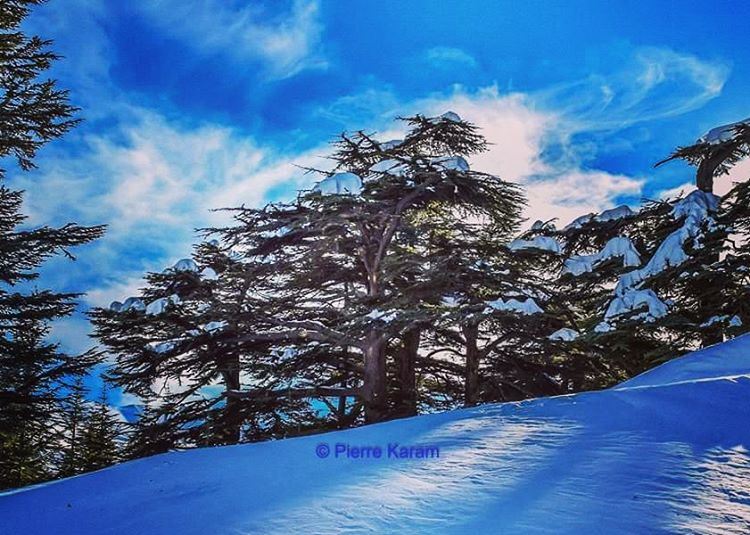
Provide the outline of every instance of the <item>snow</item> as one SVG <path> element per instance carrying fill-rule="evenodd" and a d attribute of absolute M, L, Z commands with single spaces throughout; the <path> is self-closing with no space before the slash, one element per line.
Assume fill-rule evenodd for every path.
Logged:
<path fill-rule="evenodd" d="M 456 113 L 452 111 L 447 111 L 438 117 L 434 117 L 429 119 L 432 123 L 438 123 L 444 121 L 461 122 L 460 116 Z"/>
<path fill-rule="evenodd" d="M 515 239 L 507 247 L 512 251 L 516 251 L 530 249 L 535 249 L 553 252 L 558 254 L 562 251 L 560 245 L 554 238 L 543 236 L 537 236 L 530 240 Z"/>
<path fill-rule="evenodd" d="M 577 218 L 567 225 L 563 230 L 578 229 L 582 227 L 585 224 L 589 222 L 593 219 L 594 215 L 592 214 L 587 214 Z"/>
<path fill-rule="evenodd" d="M 441 298 L 441 303 L 442 305 L 447 307 L 454 308 L 460 306 L 460 301 L 457 297 L 449 295 L 446 295 Z"/>
<path fill-rule="evenodd" d="M 718 323 L 722 323 L 727 322 L 728 327 L 738 327 L 742 326 L 742 321 L 740 317 L 736 315 L 732 316 L 731 318 L 727 315 L 714 315 L 706 321 L 699 325 L 702 328 L 708 327 Z"/>
<path fill-rule="evenodd" d="M 572 341 L 576 340 L 579 336 L 578 332 L 572 329 L 568 328 L 562 328 L 549 335 L 548 339 L 556 341 Z"/>
<path fill-rule="evenodd" d="M 191 259 L 180 259 L 171 269 L 178 272 L 188 271 L 193 272 L 198 272 L 199 269 L 195 261 Z"/>
<path fill-rule="evenodd" d="M 127 298 L 119 309 L 119 312 L 126 312 L 130 310 L 143 311 L 146 309 L 144 302 L 140 298 L 134 297 Z"/>
<path fill-rule="evenodd" d="M 201 271 L 200 275 L 202 279 L 207 280 L 218 280 L 218 275 L 214 269 L 210 267 L 206 267 Z"/>
<path fill-rule="evenodd" d="M 494 404 L 317 435 L 245 445 L 176 452 L 125 463 L 101 471 L 0 495 L 0 524 L 4 533 L 75 535 L 161 534 L 318 533 L 707 533 L 737 534 L 750 532 L 750 403 L 750 338 L 742 337 L 672 361 L 609 390 L 514 403 Z M 389 443 L 439 446 L 439 458 L 402 460 L 388 459 L 317 458 L 314 450 L 321 443 L 387 447 Z"/>
<path fill-rule="evenodd" d="M 609 319 L 641 309 L 645 306 L 648 310 L 648 317 L 657 318 L 665 316 L 668 311 L 667 307 L 657 296 L 651 289 L 644 290 L 628 290 L 622 295 L 615 297 L 611 302 L 605 314 L 605 321 Z"/>
<path fill-rule="evenodd" d="M 228 326 L 227 321 L 213 321 L 201 326 L 202 329 L 207 332 L 213 332 L 222 330 Z"/>
<path fill-rule="evenodd" d="M 694 190 L 685 197 L 676 202 L 672 210 L 672 216 L 676 219 L 685 219 L 685 224 L 693 228 L 700 225 L 703 221 L 710 219 L 710 214 L 717 211 L 720 198 L 714 194 L 698 190 Z"/>
<path fill-rule="evenodd" d="M 357 195 L 361 192 L 362 186 L 362 181 L 360 177 L 353 173 L 345 172 L 343 173 L 337 173 L 320 181 L 313 189 L 323 195 Z"/>
<path fill-rule="evenodd" d="M 385 159 L 373 165 L 369 170 L 372 173 L 384 173 L 396 176 L 404 176 L 408 171 L 408 166 L 402 162 L 394 159 Z"/>
<path fill-rule="evenodd" d="M 708 327 L 717 323 L 720 323 L 726 320 L 729 317 L 726 315 L 722 315 L 720 316 L 714 315 L 706 321 L 701 324 L 700 327 Z"/>
<path fill-rule="evenodd" d="M 606 333 L 611 331 L 615 328 L 609 323 L 605 321 L 598 323 L 594 328 L 595 333 Z"/>
<path fill-rule="evenodd" d="M 403 139 L 395 139 L 379 143 L 379 145 L 380 149 L 385 151 L 394 149 L 395 148 L 399 146 L 403 143 Z"/>
<path fill-rule="evenodd" d="M 697 143 L 720 144 L 731 140 L 734 136 L 736 127 L 743 124 L 750 124 L 750 117 L 747 119 L 733 123 L 719 126 L 712 129 L 707 132 L 697 140 Z"/>
<path fill-rule="evenodd" d="M 120 312 L 122 309 L 123 303 L 122 303 L 118 301 L 112 301 L 109 306 L 109 310 L 115 312 Z"/>
<path fill-rule="evenodd" d="M 169 342 L 152 342 L 147 344 L 146 347 L 153 352 L 161 354 L 167 352 L 171 351 L 176 346 L 176 342 L 167 341 Z"/>
<path fill-rule="evenodd" d="M 155 315 L 163 313 L 166 309 L 169 304 L 176 304 L 180 303 L 180 299 L 178 295 L 173 294 L 168 297 L 156 299 L 148 304 L 145 309 L 146 314 L 151 315 Z"/>
<path fill-rule="evenodd" d="M 397 315 L 397 311 L 392 311 L 388 312 L 377 309 L 373 309 L 370 313 L 368 313 L 365 317 L 371 320 L 375 321 L 379 320 L 385 323 L 389 323 L 396 319 Z"/>
<path fill-rule="evenodd" d="M 537 220 L 531 225 L 531 230 L 537 230 L 535 231 L 546 229 L 555 230 L 556 228 L 554 224 L 550 222 L 546 222 L 541 220 Z"/>
<path fill-rule="evenodd" d="M 464 158 L 460 156 L 453 156 L 451 157 L 446 157 L 434 158 L 430 162 L 441 167 L 447 170 L 450 170 L 462 172 L 468 172 L 470 169 L 468 162 Z"/>
<path fill-rule="evenodd" d="M 576 276 L 593 271 L 596 265 L 611 258 L 621 258 L 624 267 L 632 267 L 640 265 L 640 256 L 629 238 L 620 236 L 609 240 L 605 245 L 600 252 L 592 255 L 574 256 L 565 261 L 563 272 L 570 273 Z"/>
<path fill-rule="evenodd" d="M 710 225 L 714 223 L 711 214 L 717 210 L 719 198 L 711 193 L 696 190 L 676 203 L 672 210 L 672 215 L 675 219 L 682 220 L 682 226 L 670 234 L 659 246 L 649 261 L 643 268 L 626 273 L 620 279 L 616 288 L 616 294 L 621 295 L 644 280 L 661 272 L 669 267 L 675 267 L 689 258 L 682 247 L 687 240 L 697 238 L 700 233 L 701 225 L 705 222 Z"/>
<path fill-rule="evenodd" d="M 493 310 L 504 311 L 510 311 L 519 313 L 523 315 L 530 315 L 544 312 L 537 304 L 533 298 L 529 298 L 522 302 L 512 298 L 505 301 L 500 298 L 495 300 L 486 302 L 487 307 L 484 311 L 485 314 L 491 313 Z"/>
<path fill-rule="evenodd" d="M 597 221 L 604 222 L 622 219 L 634 215 L 634 213 L 627 205 L 622 205 L 615 208 L 603 211 L 599 215 L 594 218 Z"/>

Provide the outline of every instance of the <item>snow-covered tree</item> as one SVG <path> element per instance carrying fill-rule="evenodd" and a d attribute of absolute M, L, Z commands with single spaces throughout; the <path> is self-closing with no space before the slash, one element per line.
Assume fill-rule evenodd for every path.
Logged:
<path fill-rule="evenodd" d="M 588 372 L 592 387 L 605 385 L 631 376 L 651 366 L 699 346 L 707 346 L 742 332 L 745 314 L 741 299 L 747 282 L 744 277 L 746 258 L 735 242 L 742 242 L 741 229 L 734 241 L 729 234 L 743 228 L 743 185 L 739 185 L 723 200 L 711 193 L 713 177 L 728 172 L 734 163 L 747 154 L 747 130 L 744 122 L 713 129 L 692 146 L 677 150 L 671 158 L 682 157 L 698 167 L 696 182 L 697 188 L 681 198 L 647 202 L 637 211 L 624 207 L 581 217 L 564 229 L 553 234 L 564 246 L 565 263 L 559 283 L 570 298 L 583 336 L 570 346 L 583 352 L 598 371 Z"/>
<path fill-rule="evenodd" d="M 413 264 L 426 250 L 414 236 L 414 223 L 423 212 L 439 206 L 445 217 L 454 221 L 471 218 L 491 220 L 496 226 L 514 227 L 522 199 L 516 187 L 488 174 L 471 170 L 464 157 L 485 150 L 485 142 L 474 127 L 450 112 L 434 119 L 418 116 L 404 119 L 410 130 L 402 141 L 381 142 L 364 132 L 342 137 L 333 158 L 338 165 L 311 190 L 302 193 L 295 203 L 256 210 L 243 209 L 237 212 L 238 227 L 226 231 L 227 240 L 242 246 L 248 257 L 264 256 L 277 267 L 279 275 L 291 281 L 280 292 L 287 312 L 268 319 L 278 327 L 271 331 L 247 336 L 259 339 L 290 340 L 303 348 L 303 353 L 322 346 L 326 352 L 346 348 L 347 354 L 359 357 L 352 371 L 358 374 L 362 382 L 352 387 L 340 388 L 338 394 L 361 400 L 367 422 L 382 420 L 389 415 L 389 400 L 387 356 L 390 342 L 412 335 L 411 355 L 414 351 L 415 328 L 429 321 L 434 312 L 426 310 L 415 289 L 404 292 L 402 284 L 420 273 Z M 302 390 L 321 388 L 322 397 L 337 395 L 329 381 Z M 410 366 L 406 366 L 403 376 L 411 376 Z M 403 254 L 410 241 L 412 252 Z"/>

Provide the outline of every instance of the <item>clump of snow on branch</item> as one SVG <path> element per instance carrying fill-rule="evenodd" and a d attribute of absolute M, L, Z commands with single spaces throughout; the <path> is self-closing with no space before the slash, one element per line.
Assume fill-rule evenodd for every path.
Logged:
<path fill-rule="evenodd" d="M 202 329 L 207 332 L 216 332 L 225 329 L 228 325 L 226 321 L 213 321 L 201 326 Z"/>
<path fill-rule="evenodd" d="M 587 214 L 577 218 L 567 225 L 563 230 L 579 229 L 584 225 L 589 222 L 594 218 L 594 214 Z"/>
<path fill-rule="evenodd" d="M 174 265 L 171 269 L 177 272 L 198 272 L 199 269 L 195 261 L 191 259 L 182 259 L 177 262 Z"/>
<path fill-rule="evenodd" d="M 563 272 L 577 276 L 587 272 L 592 272 L 596 265 L 613 258 L 621 258 L 624 267 L 632 267 L 639 266 L 641 262 L 640 255 L 628 237 L 617 236 L 608 241 L 602 249 L 597 254 L 575 256 L 571 257 L 565 261 Z"/>
<path fill-rule="evenodd" d="M 651 289 L 644 290 L 629 290 L 622 295 L 615 298 L 610 304 L 605 314 L 605 320 L 609 320 L 621 315 L 636 311 L 642 308 L 647 308 L 648 312 L 644 319 L 658 318 L 666 315 L 668 311 L 667 307 L 657 296 Z"/>
<path fill-rule="evenodd" d="M 216 280 L 219 278 L 218 275 L 214 269 L 210 267 L 206 267 L 201 271 L 200 275 L 202 279 L 207 280 Z"/>
<path fill-rule="evenodd" d="M 553 238 L 545 236 L 537 236 L 530 240 L 517 239 L 511 242 L 508 247 L 511 251 L 515 251 L 533 249 L 548 251 L 559 254 L 561 250 L 560 244 Z"/>
<path fill-rule="evenodd" d="M 470 170 L 470 167 L 468 163 L 463 157 L 459 156 L 454 156 L 448 157 L 435 158 L 430 162 L 447 170 L 451 170 L 463 172 L 466 172 Z"/>
<path fill-rule="evenodd" d="M 747 119 L 733 123 L 719 126 L 712 129 L 707 132 L 697 140 L 697 143 L 707 143 L 712 145 L 719 144 L 732 140 L 733 136 L 735 135 L 737 127 L 744 124 L 750 124 L 750 117 Z"/>
<path fill-rule="evenodd" d="M 144 311 L 146 307 L 144 303 L 140 298 L 134 297 L 129 297 L 122 303 L 115 301 L 110 304 L 110 310 L 116 312 L 126 312 L 132 310 L 140 311 Z"/>
<path fill-rule="evenodd" d="M 685 261 L 688 257 L 683 248 L 685 242 L 689 239 L 698 237 L 703 223 L 707 223 L 709 228 L 716 224 L 710 214 L 717 210 L 718 204 L 718 196 L 700 190 L 696 190 L 676 203 L 672 210 L 672 216 L 676 219 L 682 219 L 683 223 L 681 227 L 670 234 L 659 246 L 649 261 L 643 268 L 626 273 L 620 278 L 616 290 L 616 294 L 621 295 L 644 280 L 661 272 L 667 268 L 676 266 Z"/>
<path fill-rule="evenodd" d="M 598 216 L 594 217 L 595 221 L 604 222 L 617 220 L 633 216 L 634 212 L 626 205 L 622 205 L 612 209 L 606 210 L 600 213 Z"/>
<path fill-rule="evenodd" d="M 348 172 L 337 173 L 318 182 L 313 189 L 323 195 L 357 195 L 361 193 L 362 187 L 362 180 L 358 175 Z"/>
<path fill-rule="evenodd" d="M 516 312 L 523 315 L 530 315 L 544 312 L 537 304 L 533 298 L 529 298 L 522 302 L 512 298 L 505 301 L 501 298 L 495 300 L 486 302 L 487 307 L 484 311 L 485 315 L 494 311 L 509 311 Z"/>
<path fill-rule="evenodd" d="M 373 165 L 369 170 L 372 173 L 388 174 L 395 176 L 404 176 L 408 171 L 408 166 L 400 161 L 392 159 L 385 159 Z"/>
<path fill-rule="evenodd" d="M 428 120 L 436 124 L 443 121 L 461 122 L 460 116 L 456 113 L 452 111 L 448 111 L 437 117 L 433 117 Z"/>
<path fill-rule="evenodd" d="M 393 139 L 395 140 L 391 140 L 384 142 L 377 143 L 380 148 L 380 149 L 385 151 L 394 149 L 401 145 L 404 141 L 400 139 Z"/>
<path fill-rule="evenodd" d="M 382 311 L 378 309 L 374 309 L 364 317 L 374 321 L 381 321 L 385 323 L 389 323 L 396 319 L 397 315 L 397 311 Z"/>
<path fill-rule="evenodd" d="M 572 341 L 576 340 L 579 336 L 578 332 L 572 329 L 568 328 L 562 328 L 552 333 L 548 338 L 549 340 L 558 341 Z"/>
<path fill-rule="evenodd" d="M 166 342 L 151 342 L 146 344 L 146 348 L 151 351 L 159 354 L 166 353 L 173 350 L 176 346 L 176 342 L 168 341 Z"/>
<path fill-rule="evenodd" d="M 739 316 L 735 315 L 730 318 L 729 315 L 721 315 L 717 316 L 713 316 L 699 326 L 702 328 L 706 328 L 715 324 L 720 324 L 726 322 L 729 327 L 738 327 L 742 326 L 742 321 Z"/>
<path fill-rule="evenodd" d="M 176 304 L 180 303 L 180 297 L 174 294 L 167 297 L 159 298 L 151 302 L 147 305 L 145 310 L 146 314 L 151 315 L 155 315 L 163 313 L 169 305 Z"/>

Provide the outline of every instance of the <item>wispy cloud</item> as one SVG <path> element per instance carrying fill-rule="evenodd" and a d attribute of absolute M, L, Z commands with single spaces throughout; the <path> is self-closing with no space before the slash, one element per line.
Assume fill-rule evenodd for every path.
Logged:
<path fill-rule="evenodd" d="M 110 225 L 107 234 L 82 254 L 75 273 L 61 272 L 60 276 L 86 276 L 94 287 L 78 284 L 77 288 L 89 292 L 88 300 L 91 304 L 102 305 L 137 288 L 145 270 L 161 270 L 175 260 L 189 255 L 196 228 L 226 223 L 228 216 L 225 212 L 211 212 L 215 208 L 242 205 L 260 205 L 267 199 L 272 189 L 283 184 L 289 192 L 311 185 L 314 177 L 302 173 L 295 165 L 320 165 L 326 163 L 315 155 L 323 153 L 323 149 L 291 156 L 278 154 L 270 147 L 262 147 L 230 128 L 211 124 L 191 128 L 171 121 L 154 112 L 131 107 L 131 122 L 108 135 L 90 135 L 85 139 L 86 149 L 76 156 L 55 158 L 43 163 L 41 175 L 19 179 L 19 185 L 27 189 L 26 208 L 33 224 L 74 220 L 87 224 L 104 223 Z"/>
<path fill-rule="evenodd" d="M 555 86 L 534 93 L 534 101 L 540 107 L 554 110 L 565 118 L 566 127 L 571 133 L 619 130 L 639 123 L 676 116 L 697 109 L 720 94 L 730 71 L 729 65 L 724 62 L 703 60 L 693 55 L 677 52 L 667 48 L 643 47 L 635 49 L 630 62 L 611 74 L 593 74 L 583 79 Z"/>
<path fill-rule="evenodd" d="M 139 3 L 140 9 L 165 31 L 201 52 L 217 53 L 244 62 L 248 60 L 259 60 L 264 63 L 269 76 L 275 78 L 285 78 L 307 69 L 319 69 L 328 66 L 321 47 L 322 24 L 319 18 L 319 6 L 316 0 L 294 0 L 289 8 L 279 13 L 272 13 L 257 3 L 242 3 L 219 0 L 159 0 Z"/>
<path fill-rule="evenodd" d="M 455 47 L 439 46 L 428 49 L 424 54 L 424 60 L 434 67 L 441 68 L 475 68 L 478 64 L 476 59 L 470 54 L 464 50 Z"/>

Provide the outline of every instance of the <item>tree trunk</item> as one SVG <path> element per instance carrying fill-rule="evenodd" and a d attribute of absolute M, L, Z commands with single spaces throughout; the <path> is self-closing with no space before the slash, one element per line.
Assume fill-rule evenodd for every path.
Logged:
<path fill-rule="evenodd" d="M 225 407 L 222 415 L 220 419 L 219 440 L 221 444 L 234 444 L 239 443 L 241 436 L 241 410 L 242 400 L 232 397 L 227 397 Z M 234 355 L 226 363 L 227 367 L 223 374 L 225 385 L 225 390 L 232 390 L 237 391 L 241 389 L 240 378 L 240 369 L 239 356 Z"/>
<path fill-rule="evenodd" d="M 467 324 L 462 326 L 462 331 L 465 341 L 465 384 L 464 405 L 468 407 L 476 405 L 478 401 L 479 391 L 479 375 L 480 353 L 478 346 L 478 325 L 474 324 Z"/>
<path fill-rule="evenodd" d="M 362 390 L 362 400 L 364 404 L 366 423 L 372 423 L 384 420 L 387 415 L 385 350 L 385 342 L 381 334 L 372 329 L 367 335 L 364 353 L 364 374 Z"/>
<path fill-rule="evenodd" d="M 399 407 L 398 411 L 400 416 L 412 416 L 417 414 L 417 395 L 415 365 L 420 343 L 421 329 L 413 329 L 406 332 L 403 337 L 401 347 L 399 353 L 399 381 L 400 387 L 398 403 Z"/>

